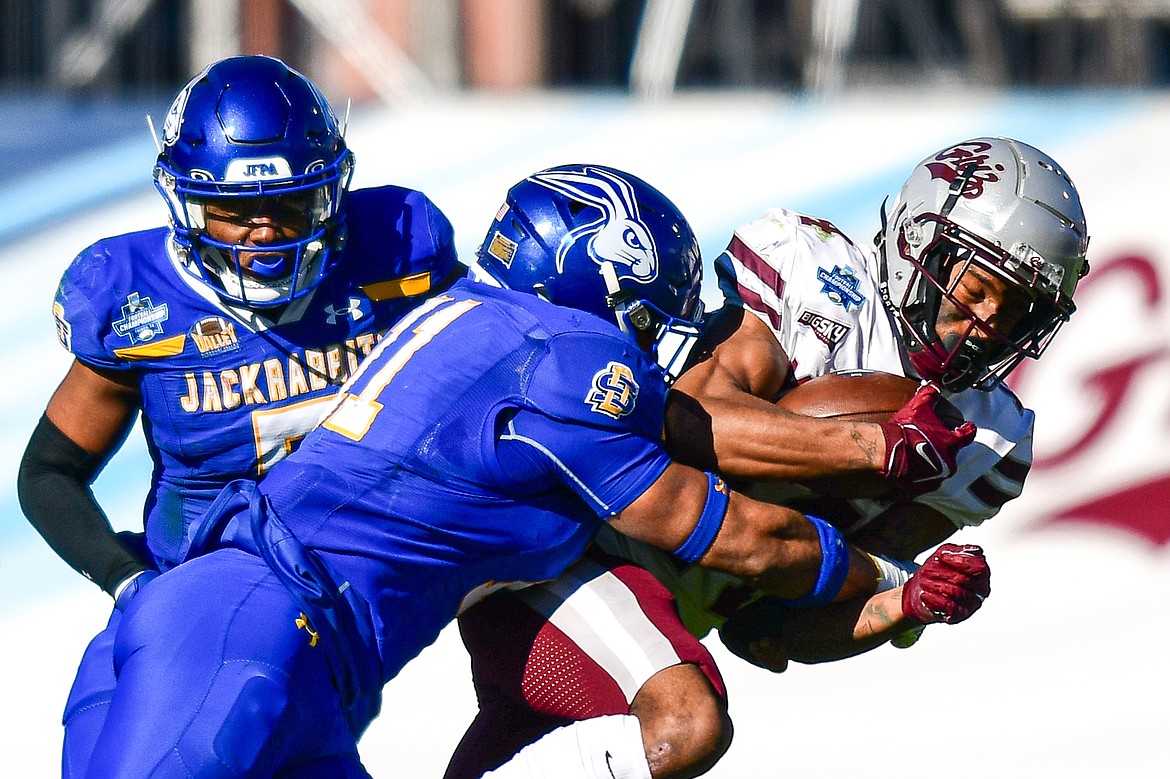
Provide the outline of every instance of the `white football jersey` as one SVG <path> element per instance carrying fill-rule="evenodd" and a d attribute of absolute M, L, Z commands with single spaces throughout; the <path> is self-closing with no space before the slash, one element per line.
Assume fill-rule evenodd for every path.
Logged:
<path fill-rule="evenodd" d="M 896 326 L 879 296 L 876 257 L 862 251 L 829 222 L 783 209 L 775 209 L 736 230 L 731 243 L 715 263 L 720 287 L 730 305 L 741 305 L 763 321 L 787 353 L 797 382 L 830 372 L 863 369 L 905 375 Z M 1034 416 L 1002 382 L 990 391 L 970 389 L 943 395 L 979 427 L 975 442 L 958 452 L 957 472 L 933 492 L 916 499 L 943 513 L 959 528 L 984 522 L 1020 493 L 1031 463 Z M 648 568 L 676 594 L 686 627 L 699 636 L 721 625 L 729 613 L 756 594 L 735 578 L 691 566 L 685 569 L 664 552 L 630 541 L 606 529 L 598 539 L 607 550 L 630 558 Z M 859 498 L 848 503 L 855 516 L 848 529 L 858 529 L 888 508 L 886 503 Z"/>

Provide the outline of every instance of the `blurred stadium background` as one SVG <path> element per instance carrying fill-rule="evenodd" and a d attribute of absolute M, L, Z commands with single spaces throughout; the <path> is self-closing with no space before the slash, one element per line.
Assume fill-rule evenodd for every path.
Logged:
<path fill-rule="evenodd" d="M 158 224 L 166 216 L 148 175 L 156 152 L 143 116 L 162 117 L 173 92 L 210 60 L 239 52 L 278 54 L 317 81 L 341 113 L 352 99 L 349 139 L 358 159 L 355 187 L 393 181 L 425 190 L 453 219 L 462 256 L 470 257 L 510 183 L 547 164 L 595 161 L 629 169 L 660 187 L 689 214 L 710 260 L 723 248 L 734 226 L 777 204 L 828 218 L 863 244 L 877 229 L 878 206 L 920 158 L 950 142 L 982 134 L 1010 134 L 1043 148 L 1064 164 L 1080 187 L 1090 223 L 1093 271 L 1078 292 L 1080 311 L 1040 362 L 1019 370 L 1012 383 L 1038 414 L 1037 463 L 1024 494 L 991 523 L 958 536 L 986 546 L 995 572 L 993 599 L 968 625 L 933 629 L 911 650 L 884 648 L 850 661 L 768 675 L 730 657 L 712 642 L 728 679 L 737 741 L 710 776 L 1086 777 L 1166 775 L 1170 557 L 1170 255 L 1166 244 L 1165 181 L 1170 172 L 1170 2 L 1155 0 L 252 0 L 0 0 L 0 290 L 0 354 L 9 376 L 0 386 L 0 529 L 0 774 L 24 777 L 56 776 L 60 710 L 81 649 L 106 618 L 109 600 L 58 561 L 22 518 L 13 486 L 24 443 L 70 358 L 55 342 L 49 303 L 61 271 L 78 250 L 105 235 Z M 438 777 L 474 708 L 465 655 L 451 630 L 387 687 L 384 711 L 361 745 L 374 776 Z M 136 432 L 94 487 L 117 528 L 137 528 L 150 464 Z"/>

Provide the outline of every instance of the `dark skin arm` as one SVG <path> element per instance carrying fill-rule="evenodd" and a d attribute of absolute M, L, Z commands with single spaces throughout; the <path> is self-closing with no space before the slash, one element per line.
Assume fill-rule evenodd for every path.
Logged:
<path fill-rule="evenodd" d="M 666 440 L 671 454 L 678 460 L 740 480 L 800 480 L 880 469 L 886 446 L 880 426 L 871 423 L 816 419 L 781 410 L 770 400 L 779 394 L 790 374 L 790 361 L 772 333 L 758 318 L 738 307 L 727 307 L 718 314 L 699 349 L 699 361 L 678 378 L 668 395 L 666 411 Z"/>
<path fill-rule="evenodd" d="M 141 407 L 141 399 L 136 376 L 128 376 L 123 373 L 96 369 L 75 360 L 49 402 L 46 413 L 50 420 L 73 441 L 90 453 L 109 456 L 121 446 Z"/>
<path fill-rule="evenodd" d="M 728 307 L 720 311 L 699 346 L 699 361 L 680 376 L 667 397 L 666 434 L 668 449 L 676 459 L 738 480 L 766 482 L 800 481 L 821 476 L 837 476 L 878 467 L 885 448 L 879 426 L 873 424 L 809 419 L 780 409 L 768 400 L 779 393 L 791 373 L 789 359 L 769 329 L 755 316 L 737 307 Z M 907 561 L 947 540 L 956 530 L 947 516 L 920 503 L 897 504 L 848 539 L 868 551 Z M 832 512 L 815 505 L 810 512 L 831 519 Z"/>
<path fill-rule="evenodd" d="M 803 514 L 789 508 L 756 501 L 732 491 L 723 523 L 711 546 L 698 562 L 700 566 L 734 575 L 761 591 L 787 599 L 796 599 L 808 594 L 815 584 L 821 563 L 820 539 L 814 526 Z M 651 486 L 611 522 L 615 529 L 631 537 L 670 551 L 680 546 L 688 537 L 698 521 L 707 500 L 708 480 L 704 472 L 673 462 Z M 878 576 L 871 558 L 857 547 L 850 549 L 849 573 L 837 599 L 843 600 L 873 595 Z"/>
<path fill-rule="evenodd" d="M 754 664 L 775 672 L 784 672 L 790 659 L 803 663 L 828 662 L 854 656 L 872 650 L 920 623 L 903 613 L 901 602 L 902 588 L 898 587 L 863 599 L 836 603 L 817 609 L 791 609 L 769 597 L 747 605 L 732 615 L 720 631 L 721 638 L 734 653 Z"/>

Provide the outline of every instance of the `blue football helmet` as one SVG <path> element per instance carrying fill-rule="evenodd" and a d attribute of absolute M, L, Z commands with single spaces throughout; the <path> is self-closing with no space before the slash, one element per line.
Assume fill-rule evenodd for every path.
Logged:
<path fill-rule="evenodd" d="M 616 323 L 622 331 L 636 340 L 641 332 L 653 335 L 653 354 L 671 382 L 678 375 L 698 335 L 704 305 L 699 298 L 703 264 L 697 240 L 685 217 L 661 192 L 635 176 L 615 169 L 596 165 L 564 165 L 534 173 L 510 189 L 477 254 L 476 275 L 511 289 L 531 292 L 552 303 L 582 310 Z"/>
<path fill-rule="evenodd" d="M 309 80 L 277 59 L 263 56 L 238 56 L 216 62 L 194 78 L 179 92 L 168 112 L 154 174 L 155 183 L 170 208 L 175 244 L 184 267 L 229 302 L 255 308 L 284 305 L 314 289 L 333 268 L 345 237 L 342 202 L 352 176 L 353 158 L 327 100 Z M 295 237 L 257 246 L 217 241 L 207 230 L 209 209 L 215 215 L 226 211 L 244 224 L 261 214 L 288 225 Z"/>

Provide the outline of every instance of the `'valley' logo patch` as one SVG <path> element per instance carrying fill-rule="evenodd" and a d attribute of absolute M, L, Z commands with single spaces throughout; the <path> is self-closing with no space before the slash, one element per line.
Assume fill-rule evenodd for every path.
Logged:
<path fill-rule="evenodd" d="M 234 324 L 223 317 L 211 316 L 198 321 L 190 330 L 190 335 L 201 355 L 210 356 L 239 350 L 239 343 Z"/>

